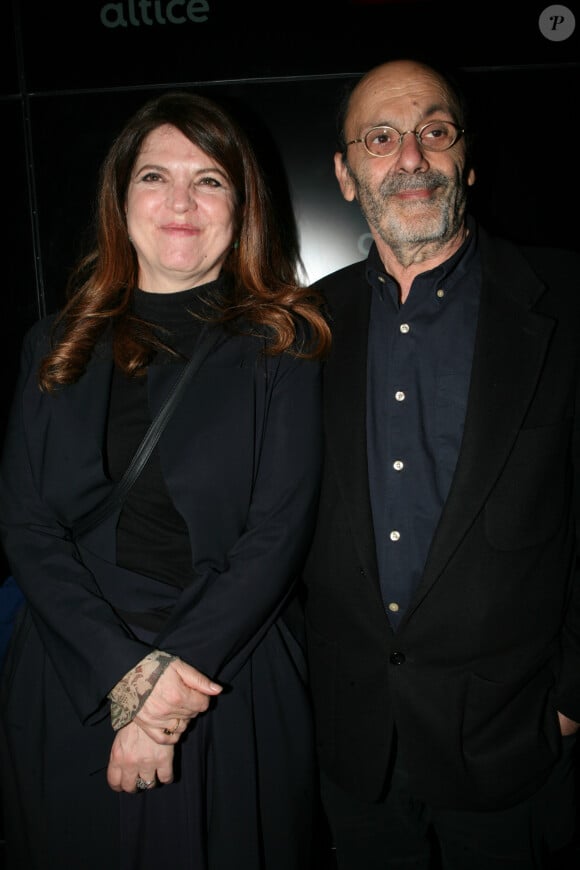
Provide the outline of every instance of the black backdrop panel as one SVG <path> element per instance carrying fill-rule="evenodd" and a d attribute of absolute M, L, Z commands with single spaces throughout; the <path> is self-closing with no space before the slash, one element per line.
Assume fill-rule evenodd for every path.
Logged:
<path fill-rule="evenodd" d="M 0 414 L 1 435 L 11 394 L 12 384 L 16 374 L 22 333 L 38 316 L 36 265 L 40 265 L 35 257 L 32 238 L 33 201 L 30 195 L 28 168 L 20 106 L 13 101 L 2 106 L 2 120 L 12 135 L 2 135 L 3 170 L 2 183 L 3 209 L 4 216 L 2 238 L 3 279 L 1 300 L 0 333 Z"/>
<path fill-rule="evenodd" d="M 0 99 L 5 95 L 18 93 L 19 88 L 17 54 L 17 43 L 13 17 L 13 6 L 5 0 L 2 9 L 2 25 L 0 29 Z"/>
<path fill-rule="evenodd" d="M 555 41 L 545 38 L 537 23 L 548 3 L 526 3 L 363 2 L 355 0 L 329 0 L 325 2 L 252 2 L 248 0 L 82 0 L 14 0 L 21 22 L 27 86 L 29 90 L 88 89 L 236 79 L 251 77 L 356 73 L 390 56 L 421 52 L 459 66 L 477 66 L 575 62 L 580 57 L 578 28 L 567 40 Z M 576 1 L 566 6 L 578 16 Z"/>

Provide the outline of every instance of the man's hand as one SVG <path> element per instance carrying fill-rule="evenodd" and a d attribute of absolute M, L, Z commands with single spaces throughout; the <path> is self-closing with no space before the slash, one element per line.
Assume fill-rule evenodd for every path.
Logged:
<path fill-rule="evenodd" d="M 580 728 L 580 724 L 571 719 L 567 717 L 563 714 L 558 711 L 558 715 L 560 726 L 562 736 L 568 736 L 576 733 Z"/>

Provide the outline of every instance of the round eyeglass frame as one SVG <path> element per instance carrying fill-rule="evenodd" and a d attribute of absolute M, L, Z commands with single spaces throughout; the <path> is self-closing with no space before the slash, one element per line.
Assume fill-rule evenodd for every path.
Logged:
<path fill-rule="evenodd" d="M 346 143 L 346 148 L 353 144 L 362 143 L 368 154 L 373 157 L 383 157 L 392 156 L 400 150 L 404 136 L 411 132 L 415 136 L 420 147 L 425 150 L 434 152 L 441 153 L 452 148 L 466 131 L 453 122 L 445 120 L 434 119 L 423 125 L 418 129 L 401 132 L 394 127 L 387 125 L 377 125 L 370 128 L 363 137 L 351 140 Z M 434 147 L 422 141 L 422 135 L 427 128 L 442 123 L 446 124 L 455 130 L 455 136 L 451 142 L 443 148 Z M 369 149 L 367 142 L 368 136 L 379 130 L 391 130 L 395 132 L 399 138 L 397 143 L 393 150 L 384 154 L 378 154 Z"/>

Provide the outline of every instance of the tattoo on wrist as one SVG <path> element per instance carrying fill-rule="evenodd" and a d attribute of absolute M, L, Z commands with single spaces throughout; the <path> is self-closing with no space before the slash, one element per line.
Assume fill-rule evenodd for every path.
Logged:
<path fill-rule="evenodd" d="M 159 678 L 170 664 L 177 657 L 160 650 L 154 650 L 143 659 L 117 683 L 109 693 L 111 722 L 114 731 L 118 730 L 133 720 L 149 696 Z"/>

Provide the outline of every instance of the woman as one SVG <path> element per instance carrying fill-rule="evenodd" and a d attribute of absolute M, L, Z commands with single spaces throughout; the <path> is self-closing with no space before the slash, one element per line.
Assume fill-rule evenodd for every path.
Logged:
<path fill-rule="evenodd" d="M 172 867 L 178 870 L 305 870 L 309 865 L 315 788 L 310 715 L 300 643 L 296 577 L 309 542 L 317 498 L 321 455 L 319 361 L 328 349 L 329 331 L 317 299 L 297 284 L 295 263 L 282 244 L 264 179 L 247 137 L 222 107 L 203 97 L 178 91 L 150 100 L 124 127 L 103 163 L 98 200 L 97 246 L 72 275 L 68 300 L 61 313 L 36 324 L 25 339 L 20 376 L 0 467 L 1 536 L 11 569 L 27 599 L 4 664 L 1 702 L 5 828 L 8 870 Z M 126 469 L 142 436 L 203 334 L 213 343 L 177 407 L 147 465 L 119 507 L 78 539 L 69 529 L 103 499 Z"/>

